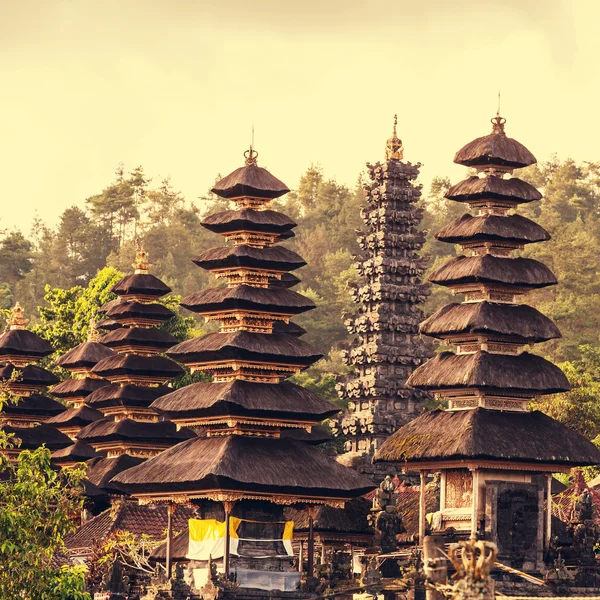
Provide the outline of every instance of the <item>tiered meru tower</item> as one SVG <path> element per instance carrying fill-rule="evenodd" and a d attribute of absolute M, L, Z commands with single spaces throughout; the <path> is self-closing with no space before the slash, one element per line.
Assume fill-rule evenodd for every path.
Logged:
<path fill-rule="evenodd" d="M 587 439 L 540 412 L 528 410 L 528 403 L 540 395 L 569 391 L 569 383 L 560 369 L 540 356 L 526 352 L 527 346 L 561 336 L 555 325 L 544 315 L 521 301 L 530 290 L 557 284 L 554 276 L 545 265 L 535 260 L 513 255 L 527 244 L 549 240 L 549 234 L 534 222 L 513 212 L 522 204 L 541 199 L 540 193 L 526 181 L 510 176 L 513 170 L 535 164 L 535 158 L 523 145 L 505 135 L 503 117 L 492 118 L 493 132 L 466 145 L 455 155 L 455 162 L 476 169 L 478 173 L 452 187 L 446 195 L 447 199 L 468 204 L 475 214 L 466 214 L 443 228 L 436 238 L 459 246 L 463 252 L 432 273 L 429 280 L 464 295 L 464 301 L 443 307 L 422 323 L 421 332 L 456 346 L 456 352 L 442 352 L 415 371 L 408 381 L 409 385 L 435 393 L 448 402 L 448 410 L 433 410 L 405 425 L 382 445 L 375 460 L 404 462 L 410 471 L 420 471 L 423 483 L 427 472 L 441 471 L 440 509 L 431 520 L 433 530 L 452 528 L 459 533 L 475 534 L 498 543 L 501 559 L 524 569 L 541 569 L 544 545 L 549 546 L 551 535 L 550 485 L 553 472 L 568 472 L 572 466 L 600 463 L 600 450 Z M 421 538 L 426 530 L 423 497 L 421 504 Z"/>
<path fill-rule="evenodd" d="M 120 457 L 127 456 L 142 459 L 155 455 L 163 450 L 192 436 L 192 432 L 185 429 L 179 430 L 175 424 L 163 419 L 149 405 L 158 397 L 170 391 L 164 384 L 184 372 L 181 367 L 161 354 L 177 342 L 174 337 L 155 327 L 173 317 L 173 312 L 156 300 L 171 291 L 164 283 L 150 273 L 147 253 L 142 248 L 138 248 L 133 274 L 128 275 L 113 287 L 112 291 L 119 296 L 119 301 L 111 304 L 107 312 L 108 319 L 116 326 L 108 333 L 99 338 L 99 342 L 109 349 L 109 353 L 91 368 L 91 375 L 106 380 L 111 384 L 101 386 L 86 397 L 87 406 L 103 414 L 103 418 L 89 423 L 76 434 L 77 439 L 85 442 L 106 455 L 102 465 L 93 464 L 89 479 L 94 480 L 93 469 L 106 470 L 106 461 L 119 462 Z"/>
<path fill-rule="evenodd" d="M 300 256 L 277 243 L 291 235 L 296 223 L 269 208 L 270 201 L 287 193 L 289 188 L 256 163 L 256 153 L 251 149 L 246 154 L 246 164 L 220 181 L 212 192 L 235 203 L 235 208 L 205 218 L 204 226 L 234 243 L 207 250 L 192 260 L 227 283 L 223 286 L 203 290 L 184 298 L 181 305 L 211 320 L 221 321 L 221 330 L 173 346 L 168 355 L 195 370 L 213 374 L 212 382 L 194 384 L 157 399 L 151 406 L 176 423 L 200 429 L 202 435 L 172 448 L 138 466 L 121 473 L 112 481 L 144 502 L 197 502 L 202 518 L 227 519 L 231 513 L 240 518 L 274 522 L 283 521 L 282 504 L 327 504 L 336 506 L 371 489 L 371 483 L 354 471 L 342 466 L 314 447 L 285 436 L 286 431 L 309 430 L 323 419 L 337 413 L 336 407 L 308 390 L 285 380 L 320 359 L 319 353 L 296 336 L 288 321 L 295 315 L 314 308 L 313 303 L 288 287 L 299 281 L 288 272 L 305 264 Z M 254 560 L 241 543 L 235 562 L 239 577 L 242 568 L 265 569 L 265 558 Z"/>
<path fill-rule="evenodd" d="M 416 367 L 428 357 L 427 349 L 417 331 L 424 314 L 420 307 L 429 294 L 428 286 L 420 281 L 426 267 L 420 253 L 426 236 L 419 228 L 424 210 L 416 206 L 421 195 L 420 186 L 414 184 L 420 165 L 403 162 L 402 141 L 397 137 L 395 116 L 393 136 L 386 142 L 386 162 L 368 165 L 370 180 L 365 186 L 368 204 L 360 210 L 366 229 L 357 240 L 365 254 L 355 264 L 361 278 L 358 284 L 352 291 L 353 299 L 359 306 L 359 312 L 346 322 L 347 330 L 357 337 L 351 348 L 343 353 L 344 362 L 355 368 L 355 373 L 337 387 L 339 396 L 348 402 L 348 409 L 339 420 L 338 429 L 347 438 L 346 451 L 372 456 L 382 441 L 404 424 L 419 414 L 425 393 L 405 386 L 406 381 Z"/>

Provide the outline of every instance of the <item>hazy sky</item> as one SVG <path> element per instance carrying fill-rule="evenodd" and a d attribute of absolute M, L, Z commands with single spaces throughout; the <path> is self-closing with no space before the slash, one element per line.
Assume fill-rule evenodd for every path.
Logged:
<path fill-rule="evenodd" d="M 254 122 L 259 162 L 293 188 L 308 165 L 319 162 L 327 175 L 351 186 L 366 161 L 380 160 L 395 112 L 399 115 L 398 133 L 405 143 L 405 159 L 422 162 L 423 182 L 440 173 L 458 181 L 465 171 L 451 162 L 455 151 L 470 139 L 489 133 L 499 88 L 502 93 L 502 113 L 507 119 L 507 133 L 525 143 L 540 161 L 555 153 L 581 160 L 600 160 L 599 86 L 600 74 L 600 0 L 388 0 L 354 2 L 350 0 L 167 0 L 22 1 L 0 3 L 0 57 L 1 107 L 0 167 L 2 171 L 0 227 L 19 226 L 28 229 L 35 212 L 52 223 L 64 208 L 83 201 L 109 184 L 120 160 L 129 169 L 141 164 L 155 181 L 170 174 L 175 187 L 191 199 L 203 194 L 217 176 L 240 166 Z"/>

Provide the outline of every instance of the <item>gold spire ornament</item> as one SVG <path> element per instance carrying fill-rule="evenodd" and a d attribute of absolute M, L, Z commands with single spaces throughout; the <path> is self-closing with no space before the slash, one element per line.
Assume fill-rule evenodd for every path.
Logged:
<path fill-rule="evenodd" d="M 397 133 L 397 115 L 394 115 L 394 122 L 393 133 L 392 137 L 387 140 L 386 144 L 386 148 L 385 152 L 386 160 L 403 160 L 403 150 L 402 141 L 398 138 Z"/>
<path fill-rule="evenodd" d="M 245 161 L 245 165 L 248 166 L 257 166 L 257 160 L 258 154 L 253 148 L 252 144 L 251 144 L 248 150 L 244 152 Z"/>
<path fill-rule="evenodd" d="M 140 243 L 138 239 L 135 240 L 136 248 L 136 254 L 135 261 L 132 265 L 135 270 L 135 274 L 148 274 L 149 270 L 152 266 L 152 264 L 148 262 L 148 254 Z"/>
<path fill-rule="evenodd" d="M 498 106 L 496 116 L 490 120 L 493 126 L 492 133 L 496 134 L 505 135 L 504 126 L 506 119 L 500 116 L 500 90 L 498 93 Z"/>
<path fill-rule="evenodd" d="M 30 320 L 24 318 L 24 311 L 19 302 L 17 302 L 11 312 L 10 316 L 8 320 L 8 325 L 10 330 L 24 330 L 26 326 Z"/>
<path fill-rule="evenodd" d="M 88 342 L 95 342 L 99 341 L 100 337 L 100 333 L 96 326 L 96 321 L 93 317 L 89 323 L 87 339 Z"/>

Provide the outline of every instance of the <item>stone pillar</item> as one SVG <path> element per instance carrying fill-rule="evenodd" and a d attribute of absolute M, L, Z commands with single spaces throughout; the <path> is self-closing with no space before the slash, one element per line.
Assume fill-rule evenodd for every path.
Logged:
<path fill-rule="evenodd" d="M 479 472 L 476 468 L 471 470 L 472 476 L 472 505 L 471 528 L 471 536 L 476 536 L 478 531 L 479 509 Z"/>
<path fill-rule="evenodd" d="M 313 506 L 309 506 L 307 510 L 309 517 L 308 553 L 307 578 L 314 578 L 314 519 L 317 513 L 317 508 Z"/>
<path fill-rule="evenodd" d="M 304 541 L 301 541 L 300 544 L 299 551 L 298 570 L 301 574 L 303 571 L 304 549 Z"/>

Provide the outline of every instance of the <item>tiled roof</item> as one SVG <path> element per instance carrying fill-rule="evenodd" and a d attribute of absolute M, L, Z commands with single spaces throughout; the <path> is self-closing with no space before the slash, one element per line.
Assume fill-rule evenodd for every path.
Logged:
<path fill-rule="evenodd" d="M 66 547 L 72 552 L 76 551 L 89 550 L 95 542 L 105 539 L 112 533 L 118 530 L 124 530 L 137 535 L 145 534 L 157 539 L 164 538 L 167 526 L 167 507 L 163 505 L 157 506 L 141 506 L 134 502 L 126 501 L 117 504 L 83 524 L 76 531 L 65 538 Z M 187 521 L 194 516 L 194 510 L 187 507 L 177 507 L 173 519 L 173 528 L 174 532 L 182 531 L 187 525 Z"/>

